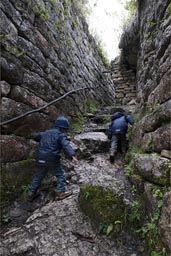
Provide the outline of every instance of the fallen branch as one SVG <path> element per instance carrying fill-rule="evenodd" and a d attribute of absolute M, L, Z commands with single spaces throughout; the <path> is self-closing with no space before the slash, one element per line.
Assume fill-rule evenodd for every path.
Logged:
<path fill-rule="evenodd" d="M 8 124 L 20 119 L 31 114 L 38 112 L 44 109 L 57 102 L 69 95 L 77 92 L 83 90 L 87 89 L 91 89 L 92 88 L 85 87 L 83 88 L 79 88 L 71 91 L 58 98 L 54 100 L 39 108 L 29 111 L 14 118 L 8 120 L 1 123 L 0 122 L 0 126 Z"/>

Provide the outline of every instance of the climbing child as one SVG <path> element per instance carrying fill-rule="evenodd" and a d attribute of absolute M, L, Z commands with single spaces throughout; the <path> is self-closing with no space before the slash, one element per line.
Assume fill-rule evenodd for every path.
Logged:
<path fill-rule="evenodd" d="M 56 195 L 56 199 L 59 200 L 66 198 L 73 193 L 70 191 L 66 191 L 65 173 L 60 161 L 60 153 L 62 149 L 63 149 L 73 162 L 76 165 L 78 161 L 75 155 L 74 150 L 70 144 L 64 132 L 69 129 L 69 123 L 68 119 L 63 116 L 59 116 L 54 123 L 54 128 L 44 132 L 36 133 L 33 137 L 35 141 L 40 142 L 37 150 L 36 159 L 38 170 L 29 187 L 28 196 L 28 201 L 32 201 L 35 198 L 36 192 L 42 180 L 46 175 L 49 171 L 57 177 L 57 184 L 55 193 Z"/>
<path fill-rule="evenodd" d="M 115 158 L 115 154 L 116 154 L 119 146 L 121 153 L 125 153 L 127 148 L 127 143 L 126 136 L 128 128 L 128 124 L 134 125 L 134 120 L 132 116 L 130 115 L 124 115 L 124 113 L 120 112 L 115 112 L 112 117 L 112 120 L 108 130 L 108 139 L 111 140 L 110 155 L 110 162 L 113 163 Z"/>

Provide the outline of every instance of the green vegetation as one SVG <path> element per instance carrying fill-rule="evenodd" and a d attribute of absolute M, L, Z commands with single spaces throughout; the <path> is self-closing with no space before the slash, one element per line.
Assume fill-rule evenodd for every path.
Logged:
<path fill-rule="evenodd" d="M 96 112 L 98 108 L 99 107 L 95 104 L 90 104 L 88 108 L 88 110 L 92 113 Z"/>
<path fill-rule="evenodd" d="M 140 121 L 142 117 L 141 113 L 139 113 L 135 115 L 134 119 L 135 123 L 139 122 Z"/>
<path fill-rule="evenodd" d="M 53 7 L 57 7 L 57 3 L 56 0 L 48 0 L 49 2 L 50 3 L 51 3 Z"/>
<path fill-rule="evenodd" d="M 129 11 L 129 17 L 128 18 L 129 20 L 132 19 L 133 16 L 137 7 L 137 0 L 128 0 L 125 5 L 125 9 Z"/>
<path fill-rule="evenodd" d="M 41 5 L 35 5 L 33 6 L 33 10 L 37 16 L 39 16 L 42 20 L 47 21 L 49 18 L 49 10 L 46 10 L 43 4 L 39 4 Z"/>
<path fill-rule="evenodd" d="M 150 138 L 149 139 L 147 143 L 148 150 L 151 152 L 155 151 L 154 150 L 153 138 L 152 137 Z"/>
<path fill-rule="evenodd" d="M 130 162 L 128 162 L 130 163 L 125 165 L 126 173 L 127 176 L 132 176 L 135 172 L 135 163 L 133 157 Z"/>
<path fill-rule="evenodd" d="M 83 126 L 85 123 L 85 117 L 82 115 L 78 116 L 75 120 L 72 121 L 71 126 L 71 133 L 80 132 L 84 131 L 83 130 Z"/>
<path fill-rule="evenodd" d="M 167 13 L 171 14 L 171 3 L 170 3 L 167 8 L 166 10 L 166 14 Z"/>
<path fill-rule="evenodd" d="M 165 187 L 162 188 L 158 188 L 153 191 L 153 196 L 156 200 L 156 209 L 152 218 L 151 217 L 151 221 L 146 223 L 138 230 L 136 232 L 140 234 L 143 239 L 144 237 L 147 242 L 150 253 L 151 256 L 153 255 L 160 256 L 158 255 L 165 256 L 166 254 L 166 249 L 164 248 L 163 247 L 160 236 L 158 230 L 158 223 L 161 213 L 161 209 L 163 205 L 163 201 L 162 201 L 164 193 L 166 189 Z"/>
<path fill-rule="evenodd" d="M 89 15 L 89 10 L 86 5 L 88 2 L 88 0 L 78 0 L 76 4 L 76 8 L 78 13 L 76 14 L 79 16 L 81 16 L 85 17 L 85 16 Z"/>
<path fill-rule="evenodd" d="M 134 201 L 133 202 L 131 208 L 131 214 L 128 215 L 128 219 L 130 223 L 131 222 L 135 227 L 135 225 L 138 221 L 139 223 L 141 219 L 141 212 L 140 208 L 141 210 L 141 205 L 140 201 L 136 200 Z"/>
<path fill-rule="evenodd" d="M 97 51 L 102 60 L 102 61 L 107 68 L 109 68 L 110 63 L 108 58 L 107 55 L 107 54 L 100 44 L 98 44 L 96 48 Z"/>
<path fill-rule="evenodd" d="M 128 17 L 126 18 L 124 17 L 122 22 L 123 24 L 123 28 L 127 26 L 127 24 L 131 22 L 133 20 L 135 12 L 137 8 L 137 0 L 127 0 L 125 4 L 125 8 L 128 12 Z"/>
<path fill-rule="evenodd" d="M 84 213 L 89 217 L 91 221 L 93 226 L 98 230 L 100 234 L 103 234 L 109 237 L 109 238 L 113 238 L 115 234 L 120 232 L 124 228 L 125 222 L 126 211 L 126 207 L 124 203 L 122 198 L 117 196 L 111 191 L 100 186 L 92 186 L 88 185 L 83 187 L 82 187 L 80 192 L 79 201 L 80 206 Z"/>

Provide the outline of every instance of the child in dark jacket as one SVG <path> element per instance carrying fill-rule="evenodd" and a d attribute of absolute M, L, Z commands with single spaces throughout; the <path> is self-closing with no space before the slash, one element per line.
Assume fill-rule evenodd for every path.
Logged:
<path fill-rule="evenodd" d="M 121 112 L 116 112 L 112 117 L 112 121 L 109 127 L 108 134 L 108 139 L 111 140 L 110 155 L 110 160 L 112 164 L 114 161 L 115 155 L 117 152 L 118 146 L 120 146 L 121 153 L 125 153 L 126 151 L 127 145 L 126 136 L 128 128 L 128 124 L 134 125 L 134 120 L 132 116 L 130 115 L 125 115 Z"/>
<path fill-rule="evenodd" d="M 57 177 L 57 185 L 55 193 L 56 193 L 56 199 L 60 200 L 72 194 L 71 191 L 65 191 L 66 182 L 65 181 L 65 173 L 60 161 L 60 153 L 62 149 L 63 149 L 72 161 L 76 164 L 78 162 L 75 156 L 75 153 L 67 138 L 67 137 L 63 131 L 69 129 L 69 122 L 67 118 L 61 116 L 57 118 L 54 124 L 54 128 L 44 132 L 36 133 L 33 137 L 35 141 L 39 142 L 39 144 L 36 155 L 36 160 L 38 171 L 32 181 L 29 187 L 28 196 L 28 201 L 32 201 L 34 199 L 37 190 L 42 180 L 46 175 L 49 171 Z"/>

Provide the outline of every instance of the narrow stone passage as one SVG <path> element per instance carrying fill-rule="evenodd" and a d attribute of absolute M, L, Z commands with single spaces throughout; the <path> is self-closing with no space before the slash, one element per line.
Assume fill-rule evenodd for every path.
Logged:
<path fill-rule="evenodd" d="M 78 201 L 80 188 L 85 185 L 100 186 L 108 188 L 118 195 L 123 195 L 126 204 L 131 204 L 133 197 L 129 183 L 125 175 L 124 164 L 124 157 L 118 154 L 114 164 L 109 163 L 109 143 L 104 132 L 97 130 L 101 128 L 100 123 L 96 125 L 90 122 L 85 125 L 85 130 L 89 128 L 89 131 L 75 136 L 74 139 L 76 150 L 81 152 L 79 162 L 77 166 L 72 166 L 70 162 L 65 159 L 65 166 L 67 173 L 68 188 L 73 190 L 73 195 L 61 201 L 53 201 L 52 191 L 55 186 L 55 180 L 50 176 L 47 182 L 41 186 L 37 196 L 31 204 L 25 200 L 23 194 L 9 209 L 9 215 L 11 219 L 11 223 L 7 227 L 3 227 L 1 233 L 1 255 L 32 255 L 75 256 L 79 255 L 92 256 L 104 256 L 108 255 L 117 256 L 128 256 L 143 255 L 138 251 L 139 241 L 135 241 L 135 239 L 128 235 L 117 236 L 115 240 L 111 240 L 104 235 L 99 233 L 99 230 L 94 230 L 91 225 L 90 220 L 81 212 Z M 91 128 L 96 126 L 96 131 L 91 131 Z M 108 124 L 106 122 L 103 129 L 105 130 Z M 98 120 L 96 115 L 93 120 Z"/>

